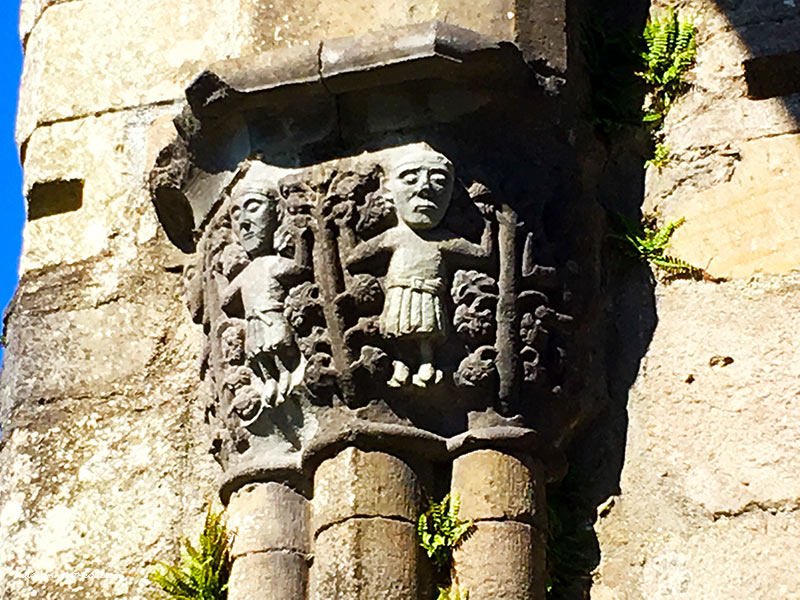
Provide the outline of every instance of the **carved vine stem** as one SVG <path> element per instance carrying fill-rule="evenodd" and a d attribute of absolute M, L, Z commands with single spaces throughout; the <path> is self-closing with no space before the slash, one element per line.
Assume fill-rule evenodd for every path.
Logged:
<path fill-rule="evenodd" d="M 517 354 L 515 328 L 517 317 L 516 303 L 517 283 L 516 237 L 518 221 L 516 213 L 508 204 L 503 203 L 498 215 L 498 234 L 499 268 L 498 286 L 499 292 L 496 317 L 497 323 L 497 368 L 499 375 L 499 403 L 502 410 L 508 411 L 513 403 L 516 390 Z"/>
<path fill-rule="evenodd" d="M 352 359 L 344 338 L 344 324 L 339 314 L 336 300 L 338 295 L 344 290 L 344 279 L 339 258 L 339 251 L 336 236 L 335 225 L 325 213 L 323 194 L 316 190 L 312 214 L 317 224 L 316 231 L 318 237 L 314 253 L 314 271 L 317 277 L 322 298 L 322 309 L 328 327 L 333 365 L 339 375 L 340 387 L 345 404 L 351 405 L 355 399 L 355 394 L 350 367 Z"/>

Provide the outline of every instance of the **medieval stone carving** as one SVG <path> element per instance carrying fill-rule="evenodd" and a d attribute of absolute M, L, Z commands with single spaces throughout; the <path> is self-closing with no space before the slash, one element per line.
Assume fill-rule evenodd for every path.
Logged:
<path fill-rule="evenodd" d="M 238 469 L 299 469 L 310 449 L 333 443 L 342 430 L 386 437 L 386 428 L 402 427 L 405 435 L 442 440 L 475 427 L 518 427 L 534 409 L 533 399 L 561 394 L 570 317 L 560 312 L 564 291 L 555 267 L 537 264 L 537 234 L 480 182 L 464 187 L 450 159 L 421 142 L 301 169 L 283 169 L 253 157 L 239 165 L 214 210 L 185 273 L 185 294 L 195 319 L 204 325 L 209 341 L 203 368 L 212 399 L 208 418 L 219 426 L 213 451 L 223 464 L 243 461 Z"/>

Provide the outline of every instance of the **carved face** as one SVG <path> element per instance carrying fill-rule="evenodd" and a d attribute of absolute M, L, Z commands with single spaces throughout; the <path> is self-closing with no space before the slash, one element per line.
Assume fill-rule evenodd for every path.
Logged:
<path fill-rule="evenodd" d="M 271 254 L 274 249 L 274 237 L 278 224 L 279 181 L 286 171 L 259 161 L 248 161 L 246 174 L 235 185 L 231 195 L 231 207 L 230 212 L 232 227 L 242 246 L 250 257 Z"/>
<path fill-rule="evenodd" d="M 454 183 L 454 171 L 452 163 L 445 156 L 430 150 L 415 150 L 395 161 L 390 170 L 386 185 L 395 203 L 399 219 L 413 229 L 429 229 L 437 226 L 445 215 L 451 199 Z"/>
<path fill-rule="evenodd" d="M 273 251 L 274 237 L 277 226 L 276 196 L 265 190 L 257 190 L 245 185 L 244 181 L 235 188 L 232 198 L 231 220 L 234 233 L 249 256 L 255 256 L 269 254 Z"/>

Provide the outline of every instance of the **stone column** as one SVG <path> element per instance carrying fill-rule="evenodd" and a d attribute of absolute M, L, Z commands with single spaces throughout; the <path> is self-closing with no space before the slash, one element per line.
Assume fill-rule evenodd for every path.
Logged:
<path fill-rule="evenodd" d="M 405 462 L 389 454 L 348 448 L 320 465 L 315 474 L 312 507 L 312 528 L 315 541 L 309 596 L 311 600 L 418 600 L 419 549 L 416 537 L 416 520 L 419 514 L 421 494 L 417 475 Z"/>
<path fill-rule="evenodd" d="M 478 450 L 460 457 L 454 460 L 450 493 L 461 501 L 460 517 L 465 520 L 474 520 L 476 527 L 472 535 L 455 551 L 453 560 L 454 584 L 462 594 L 468 591 L 470 600 L 543 600 L 546 563 L 545 548 L 546 511 L 543 470 L 541 464 L 526 457 L 520 458 L 494 450 Z"/>
<path fill-rule="evenodd" d="M 235 535 L 232 549 L 233 565 L 230 579 L 228 600 L 305 600 L 308 575 L 309 536 L 308 531 L 309 504 L 305 497 L 285 485 L 274 482 L 249 484 L 233 494 L 228 507 L 228 525 Z"/>

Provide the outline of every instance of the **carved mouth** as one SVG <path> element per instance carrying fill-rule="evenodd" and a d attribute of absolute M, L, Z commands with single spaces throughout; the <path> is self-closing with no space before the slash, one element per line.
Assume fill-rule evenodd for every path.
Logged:
<path fill-rule="evenodd" d="M 416 204 L 414 208 L 414 212 L 434 212 L 439 208 L 436 204 L 429 202 L 425 201 Z"/>

